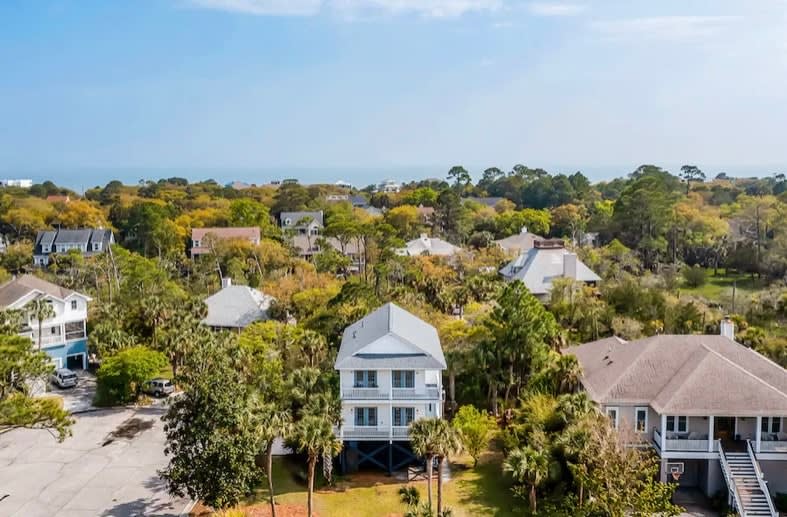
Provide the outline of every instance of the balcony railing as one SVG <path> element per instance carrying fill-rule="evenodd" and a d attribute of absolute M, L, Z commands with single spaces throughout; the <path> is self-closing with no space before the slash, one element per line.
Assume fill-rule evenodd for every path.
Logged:
<path fill-rule="evenodd" d="M 377 387 L 371 388 L 346 388 L 342 390 L 342 398 L 346 399 L 382 400 L 387 400 L 389 397 L 387 392 Z"/>
<path fill-rule="evenodd" d="M 385 426 L 368 426 L 346 427 L 340 428 L 335 428 L 334 431 L 336 435 L 341 437 L 345 440 L 406 440 L 409 438 L 408 427 L 404 426 L 387 427 Z"/>
<path fill-rule="evenodd" d="M 666 439 L 665 444 L 665 451 L 685 451 L 708 452 L 709 450 L 710 443 L 708 439 Z M 653 441 L 661 448 L 661 435 L 658 429 L 654 429 L 653 436 Z"/>
<path fill-rule="evenodd" d="M 429 387 L 424 389 L 406 388 L 393 388 L 390 393 L 390 398 L 394 400 L 439 400 L 441 396 L 439 388 Z M 342 389 L 342 398 L 346 400 L 360 399 L 365 400 L 389 400 L 389 390 L 376 387 L 373 388 L 346 388 Z"/>
<path fill-rule="evenodd" d="M 787 441 L 760 441 L 760 453 L 787 453 Z"/>
<path fill-rule="evenodd" d="M 392 398 L 396 400 L 425 399 L 440 399 L 440 390 L 437 388 L 429 387 L 422 390 L 417 390 L 414 388 L 392 388 Z"/>

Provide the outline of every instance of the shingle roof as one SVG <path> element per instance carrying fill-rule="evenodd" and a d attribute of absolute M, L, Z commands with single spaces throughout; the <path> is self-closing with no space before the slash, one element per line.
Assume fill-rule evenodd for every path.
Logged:
<path fill-rule="evenodd" d="M 461 248 L 439 238 L 433 237 L 429 237 L 426 235 L 422 235 L 418 238 L 407 242 L 405 248 L 399 251 L 404 255 L 415 256 L 426 254 L 433 256 L 448 256 L 453 255 L 461 251 Z"/>
<path fill-rule="evenodd" d="M 336 369 L 388 368 L 399 369 L 443 369 L 447 368 L 437 331 L 434 327 L 396 305 L 392 303 L 387 303 L 345 329 L 335 365 Z"/>
<path fill-rule="evenodd" d="M 593 399 L 602 404 L 636 404 L 649 405 L 660 414 L 675 414 L 691 416 L 787 416 L 787 371 L 758 353 L 723 336 L 661 335 L 630 342 L 612 338 L 588 343 L 563 351 L 576 355 L 583 369 L 583 385 Z"/>
<path fill-rule="evenodd" d="M 500 270 L 500 274 L 508 280 L 521 280 L 532 294 L 545 294 L 549 292 L 554 279 L 564 277 L 564 263 L 567 257 L 574 254 L 563 248 L 532 248 L 510 262 Z M 577 258 L 575 280 L 583 282 L 597 282 L 602 279 Z"/>
<path fill-rule="evenodd" d="M 323 215 L 323 211 L 296 211 L 294 212 L 281 212 L 280 217 L 281 228 L 296 228 L 300 226 L 298 223 L 305 218 L 309 217 L 321 227 L 324 225 Z M 289 219 L 289 224 L 286 223 Z"/>
<path fill-rule="evenodd" d="M 534 247 L 534 242 L 538 240 L 543 240 L 543 237 L 523 230 L 523 231 L 517 234 L 493 241 L 505 251 L 510 251 L 520 253 L 530 250 Z"/>
<path fill-rule="evenodd" d="M 255 322 L 268 319 L 267 313 L 273 298 L 247 286 L 233 285 L 222 289 L 205 300 L 208 309 L 208 313 L 203 323 L 209 326 L 227 328 L 243 328 Z"/>
<path fill-rule="evenodd" d="M 64 300 L 70 296 L 76 294 L 89 300 L 90 298 L 85 295 L 76 292 L 31 275 L 22 275 L 11 280 L 5 283 L 0 286 L 0 308 L 7 308 L 11 306 L 22 298 L 35 291 L 39 292 L 43 295 L 48 295 L 61 300 Z"/>
<path fill-rule="evenodd" d="M 78 244 L 87 246 L 88 252 L 92 251 L 92 243 L 97 242 L 107 244 L 111 241 L 112 233 L 110 229 L 98 229 L 85 228 L 81 229 L 68 229 L 50 230 L 38 231 L 35 243 L 35 253 L 42 253 L 42 245 L 48 245 L 53 253 L 55 245 L 62 244 Z"/>

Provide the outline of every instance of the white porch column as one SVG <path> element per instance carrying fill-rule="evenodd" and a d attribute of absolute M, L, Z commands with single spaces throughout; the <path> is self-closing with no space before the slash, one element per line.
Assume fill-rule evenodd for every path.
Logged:
<path fill-rule="evenodd" d="M 755 451 L 758 455 L 760 453 L 761 435 L 761 429 L 762 417 L 757 415 L 756 420 L 756 427 L 755 434 L 756 438 L 755 445 Z"/>
<path fill-rule="evenodd" d="M 708 418 L 709 421 L 708 426 L 708 437 L 709 443 L 708 448 L 708 452 L 714 452 L 715 441 L 714 438 L 714 416 L 710 415 Z"/>
<path fill-rule="evenodd" d="M 393 387 L 393 370 L 389 370 L 389 381 L 388 392 L 389 398 L 388 396 L 389 401 L 392 401 Z"/>
<path fill-rule="evenodd" d="M 660 448 L 663 454 L 666 448 L 666 429 L 667 415 L 662 413 L 661 418 L 661 426 L 660 433 L 661 439 Z"/>

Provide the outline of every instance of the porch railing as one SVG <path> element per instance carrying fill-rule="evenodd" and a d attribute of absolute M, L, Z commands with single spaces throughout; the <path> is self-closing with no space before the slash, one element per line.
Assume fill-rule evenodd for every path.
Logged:
<path fill-rule="evenodd" d="M 371 388 L 346 388 L 342 390 L 342 399 L 354 399 L 377 400 L 386 400 L 390 397 L 387 392 L 377 387 Z"/>
<path fill-rule="evenodd" d="M 409 438 L 409 428 L 405 426 L 396 426 L 392 427 L 378 426 L 358 426 L 354 427 L 333 428 L 336 435 L 346 440 L 405 440 Z"/>
<path fill-rule="evenodd" d="M 396 400 L 409 399 L 440 399 L 440 390 L 437 388 L 428 388 L 421 390 L 417 390 L 414 388 L 392 388 L 392 398 Z"/>
<path fill-rule="evenodd" d="M 768 490 L 766 481 L 764 479 L 764 475 L 761 470 L 758 462 L 755 456 L 751 441 L 747 441 L 747 452 L 755 471 L 755 475 L 760 489 L 766 500 L 771 516 L 778 516 L 771 499 L 769 490 Z"/>
<path fill-rule="evenodd" d="M 723 448 L 720 441 L 717 441 L 722 470 L 728 489 L 730 495 L 733 501 L 733 509 L 734 509 L 743 514 L 744 509 L 737 486 L 734 480 L 728 463 L 725 456 Z"/>
<path fill-rule="evenodd" d="M 665 450 L 670 451 L 685 451 L 708 452 L 709 448 L 711 444 L 709 440 L 705 439 L 665 439 Z M 654 429 L 653 440 L 660 449 L 661 447 L 661 434 L 658 429 Z"/>
<path fill-rule="evenodd" d="M 787 441 L 760 441 L 760 453 L 773 453 L 771 452 L 787 453 Z"/>

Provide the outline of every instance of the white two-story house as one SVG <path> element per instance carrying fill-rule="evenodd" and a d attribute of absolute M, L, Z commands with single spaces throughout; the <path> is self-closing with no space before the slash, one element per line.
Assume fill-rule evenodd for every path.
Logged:
<path fill-rule="evenodd" d="M 427 417 L 443 417 L 443 401 L 442 374 L 446 364 L 437 331 L 434 327 L 392 303 L 387 303 L 345 329 L 335 365 L 339 372 L 343 423 L 336 431 L 345 444 L 341 459 L 343 469 L 352 471 L 363 465 L 380 467 L 390 472 L 400 469 L 415 459 L 409 447 L 408 425 L 415 420 Z"/>
<path fill-rule="evenodd" d="M 661 459 L 661 481 L 677 482 L 683 487 L 695 487 L 711 497 L 721 490 L 727 491 L 730 504 L 743 516 L 776 516 L 770 495 L 787 490 L 787 371 L 755 351 L 734 341 L 733 323 L 726 319 L 721 324 L 721 335 L 660 335 L 629 342 L 613 337 L 570 348 L 564 351 L 576 355 L 583 369 L 582 386 L 630 443 L 652 447 Z"/>
<path fill-rule="evenodd" d="M 15 278 L 0 286 L 0 310 L 17 310 L 23 314 L 24 323 L 19 335 L 31 338 L 32 346 L 37 347 L 39 342 L 39 323 L 30 312 L 30 303 L 37 299 L 42 299 L 51 304 L 55 316 L 42 322 L 41 349 L 49 355 L 57 368 L 83 369 L 87 367 L 87 338 L 86 325 L 88 304 L 92 299 L 85 295 L 62 287 L 31 275 L 24 275 Z"/>

